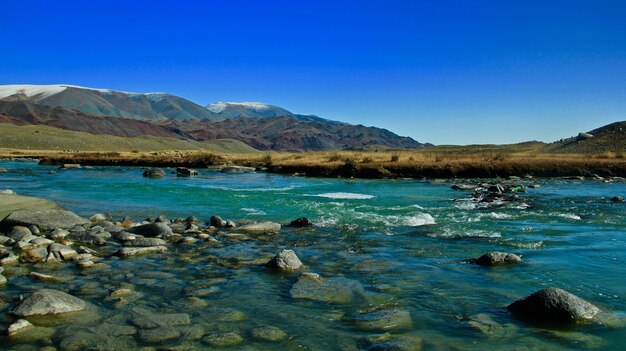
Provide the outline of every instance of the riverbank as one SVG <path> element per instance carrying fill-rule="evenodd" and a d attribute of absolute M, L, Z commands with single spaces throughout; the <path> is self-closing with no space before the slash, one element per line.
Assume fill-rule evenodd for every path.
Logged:
<path fill-rule="evenodd" d="M 6 193 L 0 193 L 0 219 L 4 218 L 13 211 L 28 210 L 55 209 L 60 209 L 62 208 L 55 203 L 45 199 L 8 193 L 5 189 Z"/>
<path fill-rule="evenodd" d="M 623 153 L 577 154 L 544 154 L 536 153 L 531 149 L 510 149 L 494 147 L 477 147 L 443 147 L 420 150 L 362 152 L 358 151 L 311 152 L 307 153 L 222 154 L 194 151 L 128 152 L 75 152 L 21 151 L 1 152 L 0 157 L 9 158 L 33 157 L 42 159 L 44 164 L 74 164 L 106 166 L 181 167 L 200 168 L 239 165 L 252 167 L 274 173 L 320 177 L 339 177 L 373 179 L 396 178 L 492 178 L 518 176 L 549 177 L 579 176 L 592 177 L 626 177 L 626 159 Z"/>

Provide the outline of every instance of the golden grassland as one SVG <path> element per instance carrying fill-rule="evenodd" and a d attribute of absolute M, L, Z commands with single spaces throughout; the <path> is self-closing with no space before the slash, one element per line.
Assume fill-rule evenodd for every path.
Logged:
<path fill-rule="evenodd" d="M 217 153 L 197 150 L 145 152 L 71 152 L 0 149 L 0 157 L 30 157 L 43 158 L 54 164 L 73 163 L 88 165 L 111 165 L 171 167 L 180 166 L 201 168 L 222 165 L 240 165 L 258 167 L 266 167 L 272 172 L 313 176 L 372 178 L 431 178 L 533 176 L 547 177 L 580 175 L 585 176 L 596 174 L 603 176 L 626 176 L 626 152 L 607 152 L 596 154 L 563 154 L 541 153 L 541 148 L 535 145 L 527 145 L 517 148 L 509 146 L 476 145 L 474 146 L 445 146 L 416 150 L 354 151 L 333 151 L 298 153 L 275 152 L 255 153 Z"/>

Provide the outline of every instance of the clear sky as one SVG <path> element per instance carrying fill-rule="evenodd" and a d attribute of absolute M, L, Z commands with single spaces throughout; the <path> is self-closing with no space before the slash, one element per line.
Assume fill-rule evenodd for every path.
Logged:
<path fill-rule="evenodd" d="M 216 101 L 259 101 L 278 105 L 290 110 L 358 124 L 375 125 L 421 141 L 438 144 L 507 143 L 531 140 L 553 141 L 615 121 L 626 120 L 626 1 L 525 0 L 469 1 L 363 1 L 322 0 L 256 1 L 46 1 L 0 0 L 0 84 L 69 84 L 138 92 L 169 92 L 203 105 Z"/>

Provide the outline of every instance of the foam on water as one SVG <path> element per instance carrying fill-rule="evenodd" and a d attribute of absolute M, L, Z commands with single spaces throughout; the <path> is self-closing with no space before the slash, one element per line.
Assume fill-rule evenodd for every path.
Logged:
<path fill-rule="evenodd" d="M 336 199 L 371 199 L 375 197 L 372 195 L 363 194 L 355 193 L 339 192 L 335 192 L 333 193 L 325 193 L 312 195 L 308 195 L 308 196 L 312 196 L 325 198 Z"/>

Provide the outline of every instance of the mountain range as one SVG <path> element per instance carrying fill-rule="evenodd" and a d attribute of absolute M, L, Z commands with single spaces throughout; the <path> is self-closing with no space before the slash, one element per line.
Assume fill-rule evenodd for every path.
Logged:
<path fill-rule="evenodd" d="M 241 141 L 259 150 L 281 150 L 298 151 L 343 149 L 372 146 L 403 149 L 420 148 L 431 145 L 420 143 L 408 137 L 401 137 L 385 129 L 355 125 L 327 119 L 312 115 L 295 114 L 281 107 L 255 102 L 215 102 L 204 107 L 184 98 L 164 93 L 133 93 L 104 89 L 88 88 L 70 85 L 2 85 L 0 89 L 0 123 L 9 123 L 19 125 L 44 125 L 69 130 L 125 137 L 150 136 L 165 137 L 196 141 L 203 141 L 228 138 Z"/>

